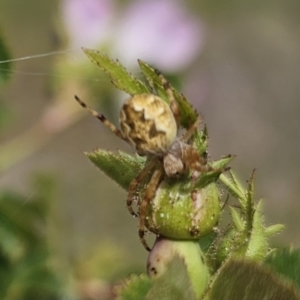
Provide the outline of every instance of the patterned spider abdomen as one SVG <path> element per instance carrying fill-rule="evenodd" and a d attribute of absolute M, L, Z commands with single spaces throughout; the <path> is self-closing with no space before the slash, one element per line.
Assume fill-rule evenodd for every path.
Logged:
<path fill-rule="evenodd" d="M 168 150 L 175 140 L 177 136 L 177 125 L 173 113 L 168 104 L 159 97 L 151 94 L 138 94 L 126 100 L 120 112 L 119 118 L 121 129 L 125 137 L 128 141 L 136 150 L 139 155 L 145 155 L 149 154 L 162 155 Z"/>

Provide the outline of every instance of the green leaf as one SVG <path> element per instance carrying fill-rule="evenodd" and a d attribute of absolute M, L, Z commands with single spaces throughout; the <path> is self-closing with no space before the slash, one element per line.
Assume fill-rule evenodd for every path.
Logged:
<path fill-rule="evenodd" d="M 90 49 L 82 48 L 84 52 L 92 62 L 98 66 L 105 72 L 108 74 L 116 88 L 120 89 L 129 94 L 132 95 L 136 94 L 149 93 L 148 88 L 141 81 L 137 79 L 127 72 L 125 68 L 120 64 L 118 60 L 114 61 L 107 56 L 103 54 L 98 51 Z"/>
<path fill-rule="evenodd" d="M 233 227 L 219 236 L 219 242 L 214 246 L 217 250 L 217 262 L 220 263 L 224 261 L 229 256 L 237 258 L 247 257 L 247 258 L 258 262 L 263 260 L 267 255 L 270 250 L 268 243 L 268 235 L 266 234 L 266 230 L 264 226 L 264 219 L 262 213 L 262 199 L 258 203 L 253 206 L 251 213 L 252 217 L 248 219 L 246 214 L 241 211 L 230 207 L 231 216 L 233 221 Z"/>
<path fill-rule="evenodd" d="M 0 193 L 0 271 L 0 299 L 29 299 L 33 300 L 42 299 L 53 299 L 59 295 L 61 286 L 57 276 L 49 264 L 49 250 L 46 238 L 47 238 L 46 221 L 50 200 L 53 200 L 53 181 L 47 176 L 39 176 L 36 181 L 34 190 L 36 191 L 34 196 L 23 196 L 10 192 Z"/>
<path fill-rule="evenodd" d="M 242 208 L 244 208 L 243 204 L 241 207 L 246 219 L 246 224 L 248 225 L 247 229 L 250 230 L 252 229 L 253 220 L 254 216 L 254 174 L 255 170 L 253 170 L 248 181 L 248 187 L 246 191 L 246 198 L 245 209 Z M 240 201 L 241 203 L 241 198 Z"/>
<path fill-rule="evenodd" d="M 246 253 L 246 256 L 250 258 L 255 260 L 260 261 L 265 258 L 268 252 L 268 243 L 266 235 L 263 221 L 262 208 L 262 200 L 260 200 L 255 207 L 254 213 L 253 216 L 253 221 L 251 225 L 252 228 Z"/>
<path fill-rule="evenodd" d="M 216 182 L 220 175 L 222 171 L 217 170 L 215 171 L 204 172 L 200 174 L 193 184 L 190 184 L 190 190 L 200 189 L 204 188 L 213 182 Z"/>
<path fill-rule="evenodd" d="M 265 264 L 269 266 L 273 269 L 279 274 L 283 276 L 288 279 L 292 280 L 293 282 L 298 288 L 300 291 L 300 250 L 298 249 L 282 248 L 284 249 L 277 249 L 271 252 L 265 260 Z"/>
<path fill-rule="evenodd" d="M 50 294 L 52 298 L 53 297 L 58 296 L 58 291 L 60 284 L 56 276 L 47 265 L 49 257 L 46 249 L 40 248 L 42 249 L 35 249 L 30 252 L 20 261 L 11 268 L 11 284 L 7 286 L 4 299 L 30 299 L 34 300 L 41 299 L 50 299 Z M 31 298 L 23 297 L 26 295 L 31 295 Z"/>
<path fill-rule="evenodd" d="M 11 261 L 13 261 L 17 259 L 22 255 L 25 250 L 25 246 L 23 242 L 16 233 L 11 230 L 12 228 L 3 222 L 0 217 L 0 242 L 1 240 L 0 246 L 2 254 Z"/>
<path fill-rule="evenodd" d="M 146 300 L 155 300 L 159 299 L 168 300 L 196 300 L 192 285 L 188 275 L 186 266 L 184 262 L 184 259 L 178 256 L 175 256 L 168 265 L 166 272 L 156 279 L 153 286 L 147 295 Z"/>
<path fill-rule="evenodd" d="M 208 143 L 208 135 L 207 128 L 208 127 L 204 126 L 204 129 L 200 131 L 198 129 L 195 133 L 193 139 L 193 143 L 196 148 L 201 155 L 202 155 L 207 151 Z"/>
<path fill-rule="evenodd" d="M 244 209 L 246 205 L 246 198 L 245 193 L 243 188 L 237 179 L 232 171 L 230 171 L 231 178 L 228 176 L 224 174 L 221 174 L 220 176 L 220 180 L 228 191 L 231 194 L 236 198 L 237 198 L 242 208 Z"/>
<path fill-rule="evenodd" d="M 205 253 L 209 250 L 214 241 L 217 237 L 217 233 L 214 231 L 212 231 L 212 232 L 199 239 L 199 243 L 200 247 L 204 254 Z"/>
<path fill-rule="evenodd" d="M 28 248 L 36 246 L 44 242 L 45 236 L 43 233 L 43 226 L 45 226 L 47 214 L 49 210 L 50 201 L 53 201 L 54 187 L 54 181 L 48 177 L 40 175 L 35 181 L 34 188 L 35 192 L 35 196 L 25 196 L 12 192 L 4 192 L 0 193 L 0 249 L 8 255 L 8 259 L 13 260 L 24 254 Z M 19 245 L 13 249 L 14 245 Z"/>
<path fill-rule="evenodd" d="M 228 165 L 234 158 L 234 156 L 229 155 L 224 157 L 223 157 L 220 159 L 216 161 L 213 161 L 211 164 L 211 166 L 215 169 L 219 169 L 220 171 L 224 171 Z"/>
<path fill-rule="evenodd" d="M 241 218 L 240 214 L 232 207 L 229 207 L 233 223 L 235 227 L 238 231 L 242 231 L 244 228 L 244 224 L 245 224 Z"/>
<path fill-rule="evenodd" d="M 0 83 L 5 81 L 9 79 L 11 66 L 12 65 L 11 62 L 9 62 L 3 63 L 3 62 L 11 59 L 11 57 L 8 49 L 5 43 L 5 41 L 0 31 L 0 66 L 1 64 L 0 71 Z"/>
<path fill-rule="evenodd" d="M 179 94 L 175 89 L 171 87 L 176 101 L 179 107 L 181 118 L 181 124 L 184 128 L 188 129 L 196 121 L 198 117 L 198 113 L 196 111 L 182 94 Z M 138 60 L 141 69 L 144 75 L 149 83 L 155 90 L 159 96 L 167 102 L 169 102 L 165 91 L 159 77 L 153 68 L 146 63 L 140 60 Z"/>
<path fill-rule="evenodd" d="M 275 225 L 271 225 L 265 228 L 265 233 L 267 237 L 273 236 L 274 235 L 282 231 L 283 229 L 284 231 L 285 225 L 281 224 L 273 224 Z"/>
<path fill-rule="evenodd" d="M 268 268 L 262 266 L 254 262 L 244 261 L 239 261 L 231 260 L 223 265 L 212 283 L 209 291 L 204 300 L 241 300 L 239 299 L 248 300 L 260 299 L 269 300 L 300 300 L 299 294 L 295 287 L 290 283 L 285 280 L 283 280 Z"/>
<path fill-rule="evenodd" d="M 143 168 L 145 163 L 145 159 L 141 157 L 137 156 L 132 156 L 120 151 L 116 154 L 109 151 L 99 149 L 89 153 L 85 153 L 92 162 L 102 171 L 109 177 L 121 186 L 123 189 L 128 190 L 129 185 L 132 181 L 138 174 Z"/>
<path fill-rule="evenodd" d="M 16 237 L 24 242 L 25 240 L 27 244 L 34 244 L 38 242 L 41 238 L 39 234 L 37 229 L 37 225 L 42 219 L 35 210 L 35 203 L 33 202 L 26 203 L 28 199 L 27 197 L 23 197 L 14 193 L 9 193 L 8 192 L 0 194 L 0 226 L 5 230 L 10 231 L 12 235 L 16 235 Z M 6 243 L 10 240 L 0 240 L 0 246 L 2 243 Z M 21 206 L 24 202 L 26 205 Z M 20 211 L 20 207 L 23 209 Z M 7 246 L 1 246 L 5 248 Z"/>
<path fill-rule="evenodd" d="M 164 100 L 169 104 L 169 100 L 166 92 L 163 86 L 162 85 L 161 81 L 154 69 L 151 67 L 146 63 L 141 60 L 138 60 L 141 70 L 150 86 L 157 94 L 160 97 Z"/>
<path fill-rule="evenodd" d="M 214 271 L 226 260 L 232 255 L 236 255 L 237 251 L 241 248 L 240 242 L 241 234 L 237 232 L 233 225 L 234 224 L 229 224 L 226 228 L 222 228 L 218 234 L 217 238 L 214 241 L 212 245 L 209 249 L 207 255 L 212 266 Z"/>
<path fill-rule="evenodd" d="M 227 165 L 232 161 L 233 157 L 229 156 L 228 156 L 214 162 L 213 161 L 211 165 L 214 170 L 206 172 L 201 173 L 195 181 L 191 186 L 191 189 L 199 188 L 199 189 L 204 187 L 211 183 L 216 181 L 224 170 L 226 170 Z"/>
<path fill-rule="evenodd" d="M 145 299 L 146 295 L 150 289 L 153 285 L 152 281 L 148 276 L 144 275 L 136 276 L 138 275 L 133 275 L 120 286 L 117 290 L 117 296 L 118 294 L 117 300 L 135 300 L 139 299 L 140 300 Z"/>

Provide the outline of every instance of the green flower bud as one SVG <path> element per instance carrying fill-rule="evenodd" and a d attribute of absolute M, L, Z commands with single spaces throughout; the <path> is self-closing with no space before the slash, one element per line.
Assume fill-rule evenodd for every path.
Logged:
<path fill-rule="evenodd" d="M 220 210 L 219 192 L 215 183 L 211 183 L 200 189 L 192 189 L 191 178 L 189 181 L 181 180 L 180 181 L 168 180 L 163 181 L 156 193 L 155 197 L 151 202 L 147 213 L 146 222 L 147 228 L 154 233 L 168 238 L 177 239 L 184 239 L 189 240 L 198 239 L 212 231 L 213 228 L 219 220 Z"/>

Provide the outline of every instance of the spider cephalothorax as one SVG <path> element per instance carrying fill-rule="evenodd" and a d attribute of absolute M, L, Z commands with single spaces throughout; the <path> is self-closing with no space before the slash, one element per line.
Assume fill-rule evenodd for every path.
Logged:
<path fill-rule="evenodd" d="M 139 216 L 139 236 L 144 247 L 148 250 L 150 250 L 144 238 L 145 232 L 145 218 L 148 206 L 151 200 L 155 195 L 158 186 L 160 182 L 165 174 L 169 177 L 177 177 L 190 170 L 203 171 L 209 168 L 206 164 L 206 159 L 200 155 L 196 149 L 188 143 L 202 121 L 199 117 L 181 137 L 177 137 L 180 121 L 180 115 L 178 107 L 174 97 L 172 89 L 166 79 L 158 72 L 159 77 L 168 97 L 169 104 L 156 95 L 150 94 L 137 94 L 125 101 L 121 110 L 119 118 L 121 131 L 111 123 L 102 115 L 91 109 L 75 95 L 75 98 L 81 106 L 89 110 L 92 115 L 96 117 L 120 138 L 129 143 L 136 151 L 139 155 L 149 157 L 148 161 L 143 169 L 131 183 L 128 190 L 127 205 L 128 209 L 132 215 Z M 152 170 L 151 180 L 147 183 L 143 198 L 138 200 L 138 204 L 139 210 L 138 214 L 133 211 L 132 204 L 138 186 L 149 173 Z"/>

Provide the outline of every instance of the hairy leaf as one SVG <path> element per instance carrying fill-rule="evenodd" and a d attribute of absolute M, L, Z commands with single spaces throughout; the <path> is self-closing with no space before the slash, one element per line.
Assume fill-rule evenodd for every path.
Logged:
<path fill-rule="evenodd" d="M 253 207 L 253 218 L 251 226 L 251 234 L 249 238 L 248 247 L 247 246 L 246 256 L 256 260 L 260 261 L 265 258 L 268 252 L 268 243 L 266 235 L 263 221 L 262 208 L 262 201 L 260 200 L 255 206 L 255 210 Z"/>
<path fill-rule="evenodd" d="M 231 260 L 223 265 L 223 266 L 213 282 L 208 293 L 205 298 L 205 300 L 237 300 L 241 299 L 246 300 L 260 299 L 269 300 L 300 300 L 299 294 L 295 287 L 290 283 L 282 279 L 275 274 L 270 269 L 256 263 L 247 261 L 237 261 Z"/>
<path fill-rule="evenodd" d="M 144 167 L 145 159 L 141 157 L 137 156 L 132 156 L 120 151 L 116 154 L 109 151 L 99 149 L 89 153 L 85 153 L 92 162 L 102 171 L 109 177 L 121 186 L 123 189 L 128 190 L 129 185 L 132 181 Z"/>
<path fill-rule="evenodd" d="M 244 226 L 245 222 L 241 219 L 241 215 L 239 214 L 235 208 L 231 207 L 229 207 L 233 223 L 235 227 L 238 231 L 242 231 L 244 228 Z"/>
<path fill-rule="evenodd" d="M 240 183 L 236 178 L 233 172 L 231 170 L 230 173 L 231 179 L 230 177 L 223 174 L 220 175 L 220 180 L 224 185 L 228 192 L 238 199 L 239 202 L 242 207 L 244 208 L 246 204 L 245 204 L 247 200 L 246 199 L 245 193 L 244 189 Z"/>
<path fill-rule="evenodd" d="M 272 236 L 282 231 L 285 227 L 285 225 L 281 224 L 273 224 L 275 225 L 271 225 L 265 228 L 265 233 L 267 237 Z"/>
<path fill-rule="evenodd" d="M 150 289 L 153 285 L 152 281 L 148 276 L 144 275 L 133 275 L 127 280 L 121 285 L 123 286 L 118 287 L 117 292 L 118 295 L 117 300 L 135 300 L 139 299 L 140 300 L 145 299 L 146 295 Z"/>
<path fill-rule="evenodd" d="M 218 179 L 220 175 L 226 168 L 228 164 L 232 161 L 233 157 L 229 156 L 222 158 L 218 161 L 212 162 L 212 167 L 216 170 L 201 173 L 197 179 L 191 186 L 193 188 L 202 188 L 213 182 L 214 182 Z"/>
<path fill-rule="evenodd" d="M 141 81 L 137 79 L 127 72 L 125 68 L 120 64 L 118 60 L 114 61 L 107 56 L 98 51 L 90 49 L 82 48 L 84 52 L 93 63 L 100 67 L 103 71 L 107 73 L 111 79 L 113 84 L 119 89 L 131 95 L 145 93 L 149 93 L 148 89 Z"/>
<path fill-rule="evenodd" d="M 286 248 L 282 249 L 278 249 L 274 250 L 266 259 L 264 263 L 270 266 L 279 274 L 293 281 L 294 283 L 298 288 L 300 291 L 300 249 L 295 249 Z"/>

